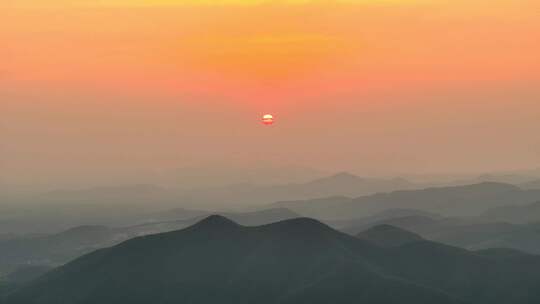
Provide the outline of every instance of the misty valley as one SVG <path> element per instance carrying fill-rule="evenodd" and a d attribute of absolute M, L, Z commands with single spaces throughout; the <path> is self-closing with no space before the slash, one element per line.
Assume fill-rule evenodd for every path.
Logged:
<path fill-rule="evenodd" d="M 260 186 L 245 185 L 182 191 L 156 186 L 140 185 L 47 192 L 8 198 L 22 206 L 20 211 L 12 206 L 0 218 L 0 288 L 2 303 L 41 304 L 56 303 L 386 303 L 538 303 L 540 298 L 540 188 L 531 186 L 531 181 L 509 183 L 507 176 L 472 177 L 468 180 L 423 183 L 394 178 L 380 179 L 363 178 L 349 173 L 339 173 L 302 182 Z M 153 207 L 130 212 L 130 202 Z M 181 204 L 188 197 L 207 209 L 194 209 L 189 203 Z M 230 201 L 228 210 L 211 208 L 226 201 Z M 87 209 L 89 202 L 95 206 L 91 213 Z M 78 202 L 77 206 L 64 203 Z"/>

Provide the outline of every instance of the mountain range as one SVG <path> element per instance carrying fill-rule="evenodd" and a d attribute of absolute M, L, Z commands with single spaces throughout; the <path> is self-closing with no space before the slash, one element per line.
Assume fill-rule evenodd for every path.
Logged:
<path fill-rule="evenodd" d="M 398 178 L 381 179 L 375 178 L 364 178 L 345 172 L 301 182 L 292 182 L 281 184 L 236 183 L 228 185 L 187 188 L 180 185 L 167 187 L 148 184 L 139 184 L 49 191 L 44 193 L 33 194 L 7 200 L 0 205 L 0 232 L 29 233 L 38 232 L 53 233 L 81 225 L 127 226 L 146 222 L 150 219 L 159 221 L 191 218 L 195 216 L 208 214 L 208 210 L 215 212 L 233 212 L 255 210 L 277 201 L 307 199 L 340 195 L 357 196 L 403 189 L 409 189 L 421 187 L 406 180 Z"/>
<path fill-rule="evenodd" d="M 183 230 L 135 238 L 112 247 L 95 251 L 52 271 L 22 287 L 7 293 L 3 303 L 10 304 L 149 303 L 161 304 L 176 303 L 291 303 L 376 303 L 380 304 L 401 303 L 449 303 L 531 304 L 540 302 L 540 258 L 535 256 L 520 256 L 473 252 L 424 240 L 413 241 L 399 246 L 384 247 L 337 231 L 313 219 L 299 218 L 262 226 L 246 227 L 220 216 L 211 216 Z"/>
<path fill-rule="evenodd" d="M 221 205 L 225 204 L 229 206 L 244 207 L 260 206 L 282 200 L 293 200 L 335 196 L 349 196 L 354 197 L 358 196 L 404 189 L 415 189 L 422 186 L 420 186 L 401 178 L 380 179 L 376 178 L 364 178 L 346 172 L 342 172 L 333 175 L 320 178 L 305 182 L 276 185 L 239 184 L 220 187 L 196 189 L 183 193 L 182 200 L 193 204 L 206 206 L 211 205 Z"/>
<path fill-rule="evenodd" d="M 58 190 L 26 198 L 27 201 L 13 201 L 11 207 L 3 206 L 0 215 L 0 230 L 6 233 L 32 233 L 37 231 L 47 233 L 57 232 L 79 225 L 128 226 L 153 221 L 163 221 L 185 219 L 206 215 L 212 212 L 228 212 L 275 208 L 286 208 L 302 215 L 326 220 L 335 219 L 355 219 L 389 209 L 415 209 L 455 216 L 465 216 L 478 215 L 492 208 L 507 205 L 521 205 L 540 201 L 540 190 L 524 190 L 514 185 L 489 182 L 462 186 L 422 188 L 422 184 L 416 184 L 400 178 L 382 179 L 364 178 L 344 172 L 306 182 L 274 185 L 241 184 L 179 191 L 174 189 L 149 185 L 137 185 L 114 187 L 103 187 L 73 190 Z M 223 210 L 223 206 L 228 206 L 228 210 Z"/>
<path fill-rule="evenodd" d="M 272 207 L 286 208 L 305 216 L 324 219 L 345 219 L 360 218 L 390 209 L 415 209 L 424 211 L 444 214 L 450 216 L 472 216 L 479 215 L 488 210 L 497 207 L 511 205 L 515 206 L 529 204 L 540 200 L 540 190 L 525 190 L 513 185 L 500 183 L 486 182 L 483 183 L 461 186 L 427 188 L 418 190 L 403 190 L 386 193 L 381 193 L 353 198 L 342 196 L 294 201 L 285 201 L 274 203 Z"/>
<path fill-rule="evenodd" d="M 125 227 L 87 226 L 80 226 L 55 234 L 34 235 L 18 237 L 12 237 L 5 240 L 0 240 L 0 277 L 9 275 L 13 272 L 19 271 L 21 267 L 26 270 L 29 266 L 48 267 L 61 265 L 82 255 L 98 249 L 114 245 L 131 238 L 144 235 L 160 233 L 185 228 L 197 222 L 209 214 L 204 212 L 190 211 L 184 211 L 182 215 L 198 215 L 190 218 L 166 221 L 159 221 Z M 261 225 L 288 219 L 296 218 L 300 215 L 285 209 L 271 209 L 254 212 L 238 213 L 221 213 L 243 225 Z M 181 211 L 176 210 L 172 214 L 177 214 Z"/>
<path fill-rule="evenodd" d="M 483 217 L 468 217 L 464 218 L 454 217 L 430 216 L 421 212 L 415 214 L 410 210 L 410 215 L 391 217 L 376 216 L 344 222 L 348 225 L 337 227 L 342 231 L 352 235 L 356 235 L 374 227 L 385 226 L 392 226 L 412 232 L 426 239 L 471 250 L 494 249 L 503 248 L 517 250 L 533 254 L 540 254 L 540 223 L 516 224 L 500 221 L 490 221 Z"/>

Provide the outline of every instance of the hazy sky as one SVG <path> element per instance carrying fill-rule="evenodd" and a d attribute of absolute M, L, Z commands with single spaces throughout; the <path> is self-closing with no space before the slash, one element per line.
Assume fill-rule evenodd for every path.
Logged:
<path fill-rule="evenodd" d="M 242 166 L 267 166 L 300 165 L 329 170 L 348 170 L 367 175 L 445 172 L 471 172 L 540 167 L 540 2 L 536 0 L 449 1 L 425 0 L 276 1 L 88 0 L 1 0 L 0 5 L 0 173 L 4 183 L 39 183 L 109 179 L 169 168 L 227 163 Z M 259 123 L 263 113 L 274 113 L 277 123 L 269 128 Z"/>

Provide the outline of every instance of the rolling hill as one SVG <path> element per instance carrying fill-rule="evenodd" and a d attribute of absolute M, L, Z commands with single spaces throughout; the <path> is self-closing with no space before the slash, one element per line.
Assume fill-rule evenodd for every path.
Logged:
<path fill-rule="evenodd" d="M 282 304 L 313 303 L 420 303 L 470 303 L 531 304 L 540 302 L 540 259 L 536 257 L 514 260 L 495 259 L 461 249 L 425 241 L 420 241 L 390 248 L 384 248 L 339 232 L 315 220 L 304 218 L 294 219 L 257 227 L 246 227 L 220 216 L 211 216 L 183 230 L 136 238 L 110 248 L 98 250 L 52 271 L 5 297 L 6 304 L 93 303 L 153 303 L 157 304 L 180 303 L 278 303 Z"/>
<path fill-rule="evenodd" d="M 350 226 L 340 228 L 340 230 L 349 234 L 355 235 L 376 226 L 383 225 L 389 225 L 403 229 L 417 234 L 426 239 L 471 250 L 494 249 L 504 248 L 517 250 L 533 254 L 540 254 L 540 224 L 514 224 L 503 222 L 487 222 L 482 218 L 433 218 L 425 216 L 406 216 L 404 217 L 388 218 L 375 221 L 368 221 L 364 220 L 360 221 L 352 222 Z"/>
<path fill-rule="evenodd" d="M 4 240 L 0 240 L 0 276 L 8 275 L 12 272 L 29 265 L 40 266 L 58 266 L 82 255 L 100 248 L 108 247 L 137 236 L 166 232 L 185 228 L 196 223 L 205 217 L 198 212 L 188 211 L 180 215 L 192 214 L 197 216 L 193 218 L 150 223 L 125 227 L 112 228 L 101 226 L 81 226 L 69 229 L 60 233 L 35 236 L 14 237 Z M 300 217 L 297 213 L 284 209 L 271 209 L 253 212 L 241 213 L 222 213 L 226 216 L 244 225 L 261 225 L 288 219 Z M 171 218 L 179 213 L 175 210 L 170 213 Z"/>

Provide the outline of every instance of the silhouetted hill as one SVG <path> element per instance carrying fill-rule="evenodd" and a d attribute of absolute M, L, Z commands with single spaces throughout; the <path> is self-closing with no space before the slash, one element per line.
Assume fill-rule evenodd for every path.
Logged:
<path fill-rule="evenodd" d="M 371 227 L 379 225 L 390 225 L 413 232 L 428 238 L 433 239 L 449 233 L 455 232 L 465 227 L 471 227 L 478 223 L 459 218 L 435 218 L 419 215 L 411 215 L 402 217 L 388 218 L 366 224 L 347 227 L 341 230 L 354 235 Z"/>
<path fill-rule="evenodd" d="M 400 252 L 389 261 L 390 268 L 396 273 L 420 284 L 432 285 L 438 286 L 451 293 L 459 293 L 463 298 L 468 299 L 473 303 L 534 303 L 538 301 L 540 296 L 535 290 L 540 284 L 536 281 L 539 274 L 535 273 L 540 265 L 540 261 L 537 257 L 520 260 L 508 260 L 492 259 L 463 249 L 432 242 L 423 241 L 406 244 L 396 249 Z"/>
<path fill-rule="evenodd" d="M 57 303 L 62 300 L 71 303 L 186 303 L 295 303 L 312 298 L 301 289 L 309 288 L 333 277 L 337 277 L 320 286 L 333 289 L 344 282 L 341 276 L 358 280 L 345 289 L 340 288 L 340 293 L 323 294 L 321 301 L 340 303 L 355 303 L 359 300 L 382 300 L 387 296 L 383 289 L 368 294 L 361 283 L 377 282 L 378 288 L 391 287 L 397 295 L 411 294 L 410 299 L 424 303 L 435 301 L 439 303 L 459 303 L 443 293 L 383 277 L 363 265 L 350 251 L 374 255 L 376 250 L 311 219 L 296 219 L 254 228 L 243 227 L 221 216 L 211 216 L 184 230 L 134 239 L 109 249 L 97 251 L 56 270 L 11 296 L 8 303 L 34 303 L 34 299 L 39 299 L 38 303 Z M 380 303 L 397 303 L 388 299 Z M 341 268 L 350 270 L 341 274 Z"/>
<path fill-rule="evenodd" d="M 409 243 L 424 240 L 420 235 L 416 234 L 400 228 L 394 226 L 388 225 L 379 225 L 371 228 L 356 235 L 360 239 L 366 240 L 371 242 L 377 245 L 385 247 L 400 246 Z"/>
<path fill-rule="evenodd" d="M 535 258 L 520 262 L 494 259 L 461 249 L 424 241 L 413 242 L 399 247 L 383 248 L 336 231 L 315 220 L 304 218 L 294 219 L 257 227 L 243 227 L 222 216 L 211 216 L 184 230 L 136 238 L 110 248 L 93 252 L 51 272 L 9 295 L 6 302 L 10 304 L 89 303 L 153 303 L 157 304 L 174 303 L 348 303 L 430 303 L 473 303 L 528 304 L 537 303 L 540 299 L 536 291 L 540 284 L 540 259 Z"/>
<path fill-rule="evenodd" d="M 192 218 L 172 221 L 156 222 L 119 228 L 112 228 L 100 226 L 79 226 L 56 234 L 27 237 L 13 237 L 4 241 L 0 241 L 0 275 L 8 274 L 23 265 L 31 264 L 32 265 L 55 266 L 63 264 L 73 259 L 97 249 L 114 245 L 133 237 L 170 231 L 185 228 L 201 220 L 203 216 Z M 261 225 L 298 217 L 299 215 L 287 209 L 270 209 L 253 212 L 241 213 L 223 213 L 228 217 L 244 225 Z M 172 212 L 176 214 L 176 210 Z"/>
<path fill-rule="evenodd" d="M 378 225 L 390 225 L 416 233 L 427 239 L 454 246 L 465 248 L 471 250 L 477 250 L 493 248 L 509 248 L 533 254 L 540 254 L 540 224 L 534 224 L 520 225 L 501 222 L 487 222 L 481 218 L 432 218 L 425 216 L 405 216 L 407 217 L 388 218 L 377 221 L 365 222 L 352 222 L 351 226 L 339 227 L 341 231 L 354 235 L 365 230 Z"/>
<path fill-rule="evenodd" d="M 352 235 L 355 235 L 377 225 L 389 225 L 399 227 L 406 230 L 423 232 L 423 227 L 428 227 L 430 230 L 435 224 L 445 222 L 447 221 L 447 219 L 435 214 L 412 209 L 392 209 L 378 213 L 374 215 L 362 218 L 352 220 L 334 221 L 328 221 L 331 223 L 341 231 L 345 232 Z"/>
<path fill-rule="evenodd" d="M 240 224 L 250 226 L 262 225 L 289 219 L 301 217 L 298 214 L 284 208 L 275 208 L 249 212 L 216 212 L 216 214 L 227 217 Z M 166 232 L 174 230 L 182 229 L 194 224 L 207 216 L 211 215 L 211 213 L 206 214 L 187 219 L 147 223 L 145 224 L 137 225 L 125 228 L 123 232 L 128 232 L 132 235 L 142 235 Z"/>
<path fill-rule="evenodd" d="M 275 203 L 275 206 L 287 208 L 305 216 L 328 219 L 347 219 L 363 217 L 389 209 L 414 209 L 454 216 L 465 215 L 477 215 L 491 208 L 510 204 L 517 205 L 531 203 L 540 199 L 540 191 L 525 191 L 513 185 L 487 182 L 478 184 L 462 186 L 430 188 L 419 190 L 410 190 L 376 194 L 352 199 L 344 197 Z"/>
<path fill-rule="evenodd" d="M 183 208 L 176 208 L 168 210 L 159 212 L 152 213 L 146 216 L 141 219 L 145 222 L 162 221 L 181 220 L 185 220 L 203 216 L 206 216 L 212 212 L 208 211 L 200 210 L 195 210 Z"/>
<path fill-rule="evenodd" d="M 220 214 L 242 225 L 249 226 L 254 226 L 268 224 L 289 219 L 297 218 L 302 217 L 298 214 L 288 209 L 282 208 L 275 208 L 273 209 L 267 209 L 258 211 L 241 213 L 228 213 L 222 212 Z"/>

